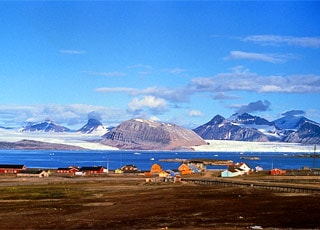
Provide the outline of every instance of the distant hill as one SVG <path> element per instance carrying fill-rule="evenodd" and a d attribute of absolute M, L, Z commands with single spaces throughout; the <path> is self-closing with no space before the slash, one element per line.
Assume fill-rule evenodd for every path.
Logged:
<path fill-rule="evenodd" d="M 33 150 L 81 150 L 85 149 L 77 146 L 68 145 L 64 144 L 60 144 L 50 143 L 24 139 L 24 140 L 19 141 L 15 142 L 6 142 L 0 141 L 0 149 L 14 149 Z"/>
<path fill-rule="evenodd" d="M 262 142 L 273 141 L 297 143 L 310 144 L 320 144 L 320 124 L 301 116 L 286 116 L 271 122 L 263 118 L 257 116 L 253 116 L 247 113 L 235 114 L 228 119 L 221 116 L 217 115 L 209 122 L 194 129 L 194 131 L 204 139 L 226 140 L 249 141 L 255 141 Z"/>
<path fill-rule="evenodd" d="M 95 119 L 91 118 L 90 118 L 86 124 L 81 128 L 77 131 L 86 134 L 98 134 L 103 135 L 109 131 L 107 128 L 105 128 L 101 122 Z"/>
<path fill-rule="evenodd" d="M 61 125 L 60 125 L 49 119 L 39 123 L 30 123 L 19 131 L 23 132 L 66 132 L 71 130 Z"/>
<path fill-rule="evenodd" d="M 186 129 L 173 124 L 164 123 L 141 119 L 131 119 L 133 120 L 126 121 L 122 123 L 103 136 L 102 143 L 108 145 L 122 149 L 132 149 L 149 150 L 153 149 L 162 150 L 168 150 L 190 148 L 191 146 L 200 145 L 206 144 L 206 142 L 199 136 L 191 130 Z"/>

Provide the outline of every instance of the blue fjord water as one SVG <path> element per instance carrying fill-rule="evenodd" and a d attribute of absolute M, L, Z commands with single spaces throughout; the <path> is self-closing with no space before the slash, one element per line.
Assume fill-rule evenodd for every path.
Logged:
<path fill-rule="evenodd" d="M 180 166 L 181 162 L 163 162 L 158 160 L 163 159 L 187 159 L 204 158 L 220 160 L 231 160 L 234 162 L 246 162 L 252 168 L 259 166 L 266 170 L 274 168 L 289 169 L 300 169 L 305 166 L 310 168 L 314 167 L 320 167 L 320 158 L 313 159 L 312 157 L 307 158 L 298 156 L 302 153 L 277 153 L 241 152 L 207 152 L 167 151 L 81 151 L 50 151 L 28 150 L 0 150 L 0 164 L 24 164 L 28 168 L 55 168 L 73 166 L 102 166 L 107 167 L 112 170 L 127 164 L 133 164 L 137 166 L 139 170 L 150 170 L 153 163 L 159 163 L 163 169 L 176 169 Z M 244 157 L 256 157 L 261 158 L 258 160 L 252 160 L 240 159 Z M 210 166 L 211 169 L 225 169 L 227 166 Z"/>

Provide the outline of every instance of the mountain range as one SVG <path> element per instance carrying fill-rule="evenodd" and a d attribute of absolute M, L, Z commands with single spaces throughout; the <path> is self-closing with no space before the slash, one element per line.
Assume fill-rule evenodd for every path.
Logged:
<path fill-rule="evenodd" d="M 28 133 L 36 132 L 57 133 L 75 133 L 93 135 L 100 138 L 95 140 L 102 144 L 123 149 L 143 149 L 147 150 L 156 149 L 162 149 L 164 150 L 189 148 L 192 146 L 206 144 L 204 140 L 229 140 L 259 142 L 280 142 L 310 144 L 320 144 L 320 124 L 301 116 L 288 115 L 273 121 L 269 121 L 263 118 L 246 113 L 239 114 L 237 113 L 228 118 L 218 115 L 214 116 L 210 121 L 192 130 L 180 127 L 174 124 L 170 124 L 142 119 L 133 119 L 123 122 L 119 125 L 113 128 L 107 128 L 99 121 L 95 119 L 89 119 L 87 123 L 81 128 L 77 130 L 71 130 L 68 128 L 60 125 L 50 119 L 37 123 L 29 123 L 18 131 Z M 3 129 L 9 130 L 5 127 L 0 127 L 0 130 Z M 6 146 L 4 142 L 1 146 Z"/>
<path fill-rule="evenodd" d="M 220 140 L 252 141 L 263 142 L 273 141 L 308 144 L 320 144 L 320 124 L 310 120 L 302 116 L 285 116 L 271 122 L 263 118 L 245 113 L 242 114 L 235 114 L 227 119 L 218 114 L 211 120 L 205 124 L 194 129 L 195 132 L 204 139 L 213 140 L 211 139 Z"/>

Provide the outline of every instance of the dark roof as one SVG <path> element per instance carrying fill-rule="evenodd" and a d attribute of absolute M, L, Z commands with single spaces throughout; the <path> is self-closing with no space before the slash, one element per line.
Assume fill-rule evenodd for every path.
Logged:
<path fill-rule="evenodd" d="M 0 168 L 9 169 L 25 169 L 25 165 L 17 165 L 11 164 L 13 165 L 9 164 L 0 164 Z"/>
<path fill-rule="evenodd" d="M 67 171 L 73 170 L 78 168 L 73 168 L 67 167 L 69 168 L 57 168 L 57 170 L 69 170 Z"/>
<path fill-rule="evenodd" d="M 102 167 L 104 166 L 95 166 L 91 167 L 83 167 L 82 166 L 81 171 L 85 171 L 94 170 L 98 171 L 104 168 Z"/>
<path fill-rule="evenodd" d="M 30 168 L 32 169 L 27 169 L 23 171 L 23 173 L 32 174 L 39 174 L 43 172 L 45 172 L 45 170 L 34 169 Z"/>

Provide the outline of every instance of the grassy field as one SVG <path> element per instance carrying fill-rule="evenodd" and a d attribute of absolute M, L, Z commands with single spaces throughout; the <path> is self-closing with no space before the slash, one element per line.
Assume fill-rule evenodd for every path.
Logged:
<path fill-rule="evenodd" d="M 163 228 L 174 229 L 248 229 L 256 227 L 284 229 L 289 228 L 316 229 L 320 228 L 320 221 L 318 217 L 320 212 L 319 198 L 320 194 L 299 194 L 277 193 L 261 189 L 212 186 L 203 186 L 185 183 L 174 184 L 170 183 L 145 183 L 144 177 L 98 177 L 64 178 L 50 177 L 48 178 L 0 178 L 0 218 L 1 224 L 0 229 L 159 229 Z"/>

